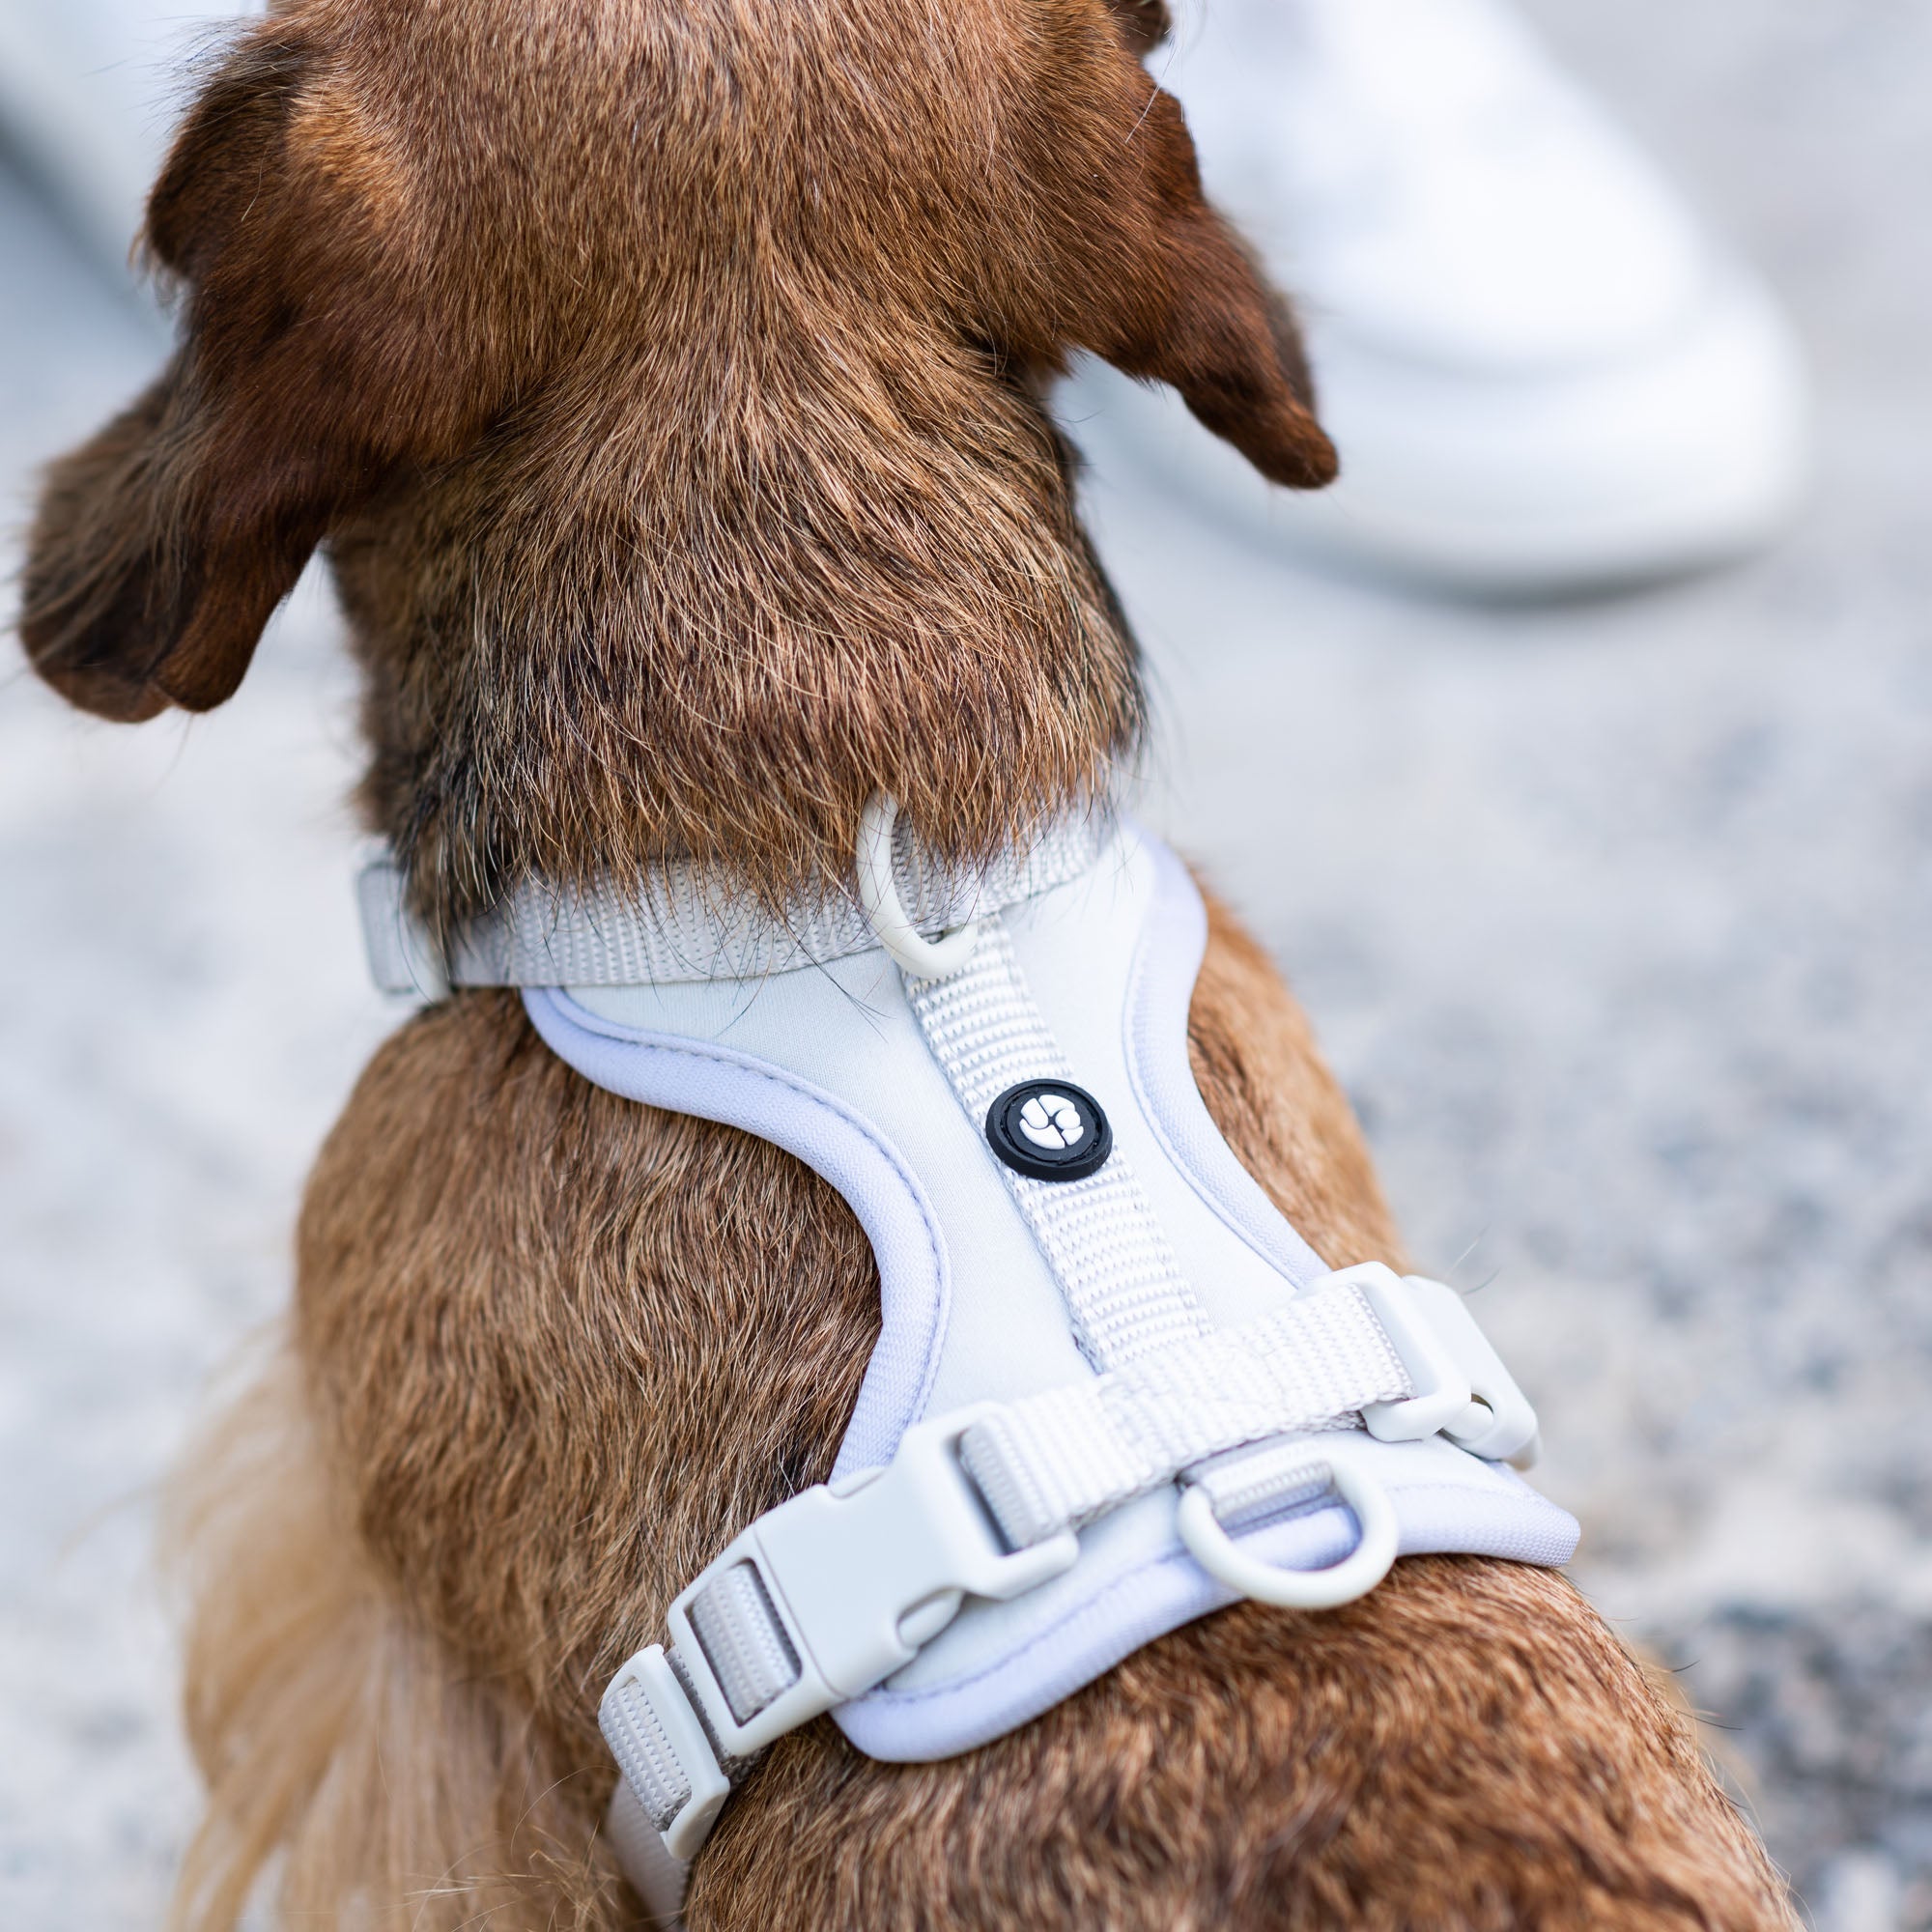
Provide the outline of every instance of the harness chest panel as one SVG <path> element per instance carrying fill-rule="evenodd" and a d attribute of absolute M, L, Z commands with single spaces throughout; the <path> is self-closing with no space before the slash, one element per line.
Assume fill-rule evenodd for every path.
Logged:
<path fill-rule="evenodd" d="M 1188 1065 L 1186 1019 L 1208 935 L 1204 905 L 1183 867 L 1156 840 L 1126 827 L 1104 839 L 1092 866 L 982 920 L 971 965 L 942 981 L 912 980 L 876 947 L 750 977 L 531 988 L 525 998 L 547 1043 L 591 1081 L 632 1099 L 729 1123 L 787 1149 L 836 1186 L 860 1219 L 879 1262 L 883 1327 L 834 1471 L 834 1488 L 893 1460 L 911 1428 L 980 1405 L 1041 1401 L 1200 1343 L 1209 1366 L 1190 1384 L 1196 1405 L 1236 1399 L 1212 1370 L 1212 1343 L 1303 1300 L 1329 1271 L 1270 1203 L 1212 1125 Z M 895 1674 L 833 1710 L 847 1737 L 868 1755 L 900 1761 L 945 1757 L 992 1740 L 1047 1710 L 1141 1645 L 1239 1595 L 1198 1562 L 1180 1533 L 1181 1492 L 1170 1480 L 1079 1524 L 1071 1566 L 1003 1603 L 972 1595 Z M 1383 1442 L 1354 1428 L 1342 1445 L 1393 1504 L 1402 1552 L 1463 1551 L 1558 1565 L 1574 1551 L 1577 1524 L 1508 1469 L 1436 1435 Z M 1324 1489 L 1237 1523 L 1239 1550 L 1257 1562 L 1299 1572 L 1336 1562 L 1357 1542 L 1357 1520 Z M 1112 1140 L 1103 1162 L 1061 1179 L 1053 1162 L 1087 1146 L 1102 1127 Z"/>

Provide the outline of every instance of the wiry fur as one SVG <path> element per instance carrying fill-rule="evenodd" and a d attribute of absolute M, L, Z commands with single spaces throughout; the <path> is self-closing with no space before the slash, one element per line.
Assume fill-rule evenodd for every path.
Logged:
<path fill-rule="evenodd" d="M 152 393 L 51 476 L 28 568 L 24 639 L 38 667 L 76 701 L 124 719 L 218 703 L 242 677 L 265 617 L 319 542 L 328 545 L 366 674 L 370 822 L 398 842 L 424 911 L 452 921 L 530 872 L 580 880 L 685 853 L 767 895 L 841 876 L 865 798 L 890 789 L 934 844 L 970 854 L 1103 781 L 1142 720 L 1133 648 L 1072 513 L 1067 455 L 1037 401 L 1038 384 L 1077 346 L 1165 381 L 1278 481 L 1331 474 L 1289 317 L 1200 198 L 1185 129 L 1134 60 L 1161 29 L 1151 0 L 286 0 L 212 77 L 151 204 L 151 248 L 185 290 L 184 349 Z M 289 1926 L 611 1932 L 636 1910 L 594 1830 L 613 1776 L 593 1716 L 608 1672 L 659 1629 L 668 1599 L 750 1517 L 828 1470 L 878 1327 L 872 1255 L 838 1196 L 769 1144 L 614 1099 L 550 1056 L 509 995 L 468 993 L 413 1020 L 374 1060 L 319 1162 L 301 1220 L 298 1303 L 285 1352 L 197 1460 L 177 1513 L 195 1602 L 186 1702 L 211 1807 L 182 1881 L 180 1925 L 224 1932 L 274 1859 Z M 1429 1560 L 1331 1616 L 1229 1611 L 1161 1640 L 1016 1736 L 939 1767 L 872 1764 L 822 1722 L 769 1752 L 696 1869 L 693 1928 L 1468 1928 L 1786 1926 L 1781 1891 L 1673 1712 L 1561 1579 L 1490 1561 Z M 1235 1151 L 1331 1263 L 1393 1257 L 1396 1243 L 1351 1119 L 1266 962 L 1217 910 L 1190 1021 L 1197 1082 Z"/>

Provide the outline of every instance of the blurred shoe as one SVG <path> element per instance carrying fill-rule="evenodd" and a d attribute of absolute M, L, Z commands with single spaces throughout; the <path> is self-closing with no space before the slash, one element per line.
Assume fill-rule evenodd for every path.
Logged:
<path fill-rule="evenodd" d="M 140 225 L 142 208 L 178 116 L 187 70 L 212 30 L 255 7 L 250 0 L 0 0 L 0 136 L 43 184 L 96 251 L 115 263 L 124 262 Z"/>
<path fill-rule="evenodd" d="M 1169 398 L 1087 374 L 1066 403 L 1075 419 L 1103 418 L 1198 497 L 1288 543 L 1485 594 L 1562 593 L 1675 574 L 1747 552 L 1773 538 L 1797 507 L 1807 470 L 1807 387 L 1793 333 L 1759 282 L 1712 245 L 1664 181 L 1493 0 L 1216 0 L 1159 74 L 1185 104 L 1210 193 L 1257 243 L 1274 280 L 1294 294 L 1310 342 L 1323 417 L 1342 453 L 1343 482 L 1313 498 L 1272 491 Z"/>

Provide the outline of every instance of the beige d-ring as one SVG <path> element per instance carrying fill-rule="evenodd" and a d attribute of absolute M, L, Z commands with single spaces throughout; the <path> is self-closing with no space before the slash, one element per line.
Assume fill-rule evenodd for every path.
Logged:
<path fill-rule="evenodd" d="M 1242 1551 L 1220 1522 L 1207 1490 L 1197 1485 L 1183 1486 L 1177 1523 L 1182 1542 L 1208 1574 L 1248 1599 L 1283 1607 L 1316 1609 L 1337 1606 L 1368 1595 L 1386 1577 L 1398 1553 L 1400 1526 L 1394 1508 L 1382 1485 L 1339 1456 L 1310 1458 L 1310 1473 L 1326 1463 L 1333 1488 L 1355 1515 L 1360 1533 L 1354 1550 L 1336 1564 L 1316 1570 L 1291 1570 L 1262 1561 Z"/>
<path fill-rule="evenodd" d="M 919 932 L 906 912 L 894 876 L 893 841 L 898 808 L 895 801 L 882 793 L 874 796 L 863 814 L 857 851 L 857 877 L 861 903 L 879 944 L 910 979 L 942 980 L 961 970 L 972 958 L 978 940 L 978 926 L 970 923 L 930 941 Z"/>

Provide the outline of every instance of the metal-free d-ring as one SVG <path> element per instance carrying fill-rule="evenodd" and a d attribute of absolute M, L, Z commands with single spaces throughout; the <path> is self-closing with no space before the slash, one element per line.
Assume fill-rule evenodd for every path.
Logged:
<path fill-rule="evenodd" d="M 1333 1607 L 1366 1596 L 1387 1576 L 1399 1550 L 1399 1521 L 1386 1491 L 1372 1477 L 1339 1458 L 1310 1460 L 1311 1474 L 1325 1462 L 1333 1488 L 1354 1514 L 1360 1530 L 1355 1548 L 1338 1563 L 1316 1570 L 1291 1570 L 1262 1561 L 1244 1552 L 1220 1522 L 1207 1489 L 1194 1484 L 1183 1487 L 1177 1524 L 1183 1544 L 1211 1577 L 1249 1599 L 1282 1607 L 1315 1609 Z"/>
<path fill-rule="evenodd" d="M 882 793 L 870 800 L 862 818 L 857 854 L 858 888 L 862 905 L 878 943 L 910 979 L 942 980 L 961 970 L 972 958 L 978 940 L 978 926 L 970 923 L 932 941 L 925 938 L 911 922 L 900 897 L 893 870 L 893 842 L 898 809 L 895 801 Z"/>

